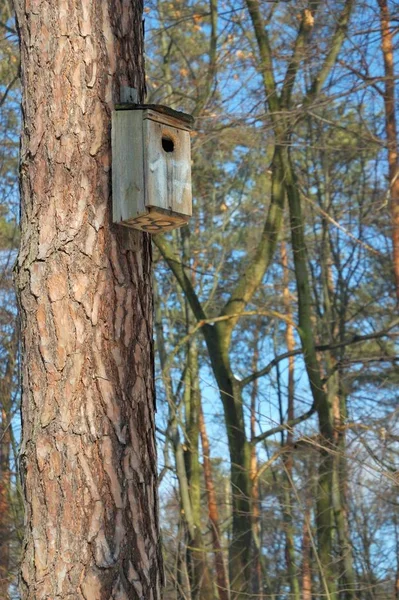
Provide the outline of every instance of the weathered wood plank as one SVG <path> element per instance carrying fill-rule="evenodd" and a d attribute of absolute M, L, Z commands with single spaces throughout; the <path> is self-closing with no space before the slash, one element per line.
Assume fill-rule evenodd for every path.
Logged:
<path fill-rule="evenodd" d="M 113 210 L 113 221 L 117 223 L 125 221 L 146 212 L 144 204 L 143 138 L 142 113 L 138 111 L 115 111 L 112 116 L 112 188 Z"/>

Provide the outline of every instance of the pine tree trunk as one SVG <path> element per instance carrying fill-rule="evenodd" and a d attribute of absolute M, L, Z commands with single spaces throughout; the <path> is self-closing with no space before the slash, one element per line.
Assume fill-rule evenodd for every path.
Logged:
<path fill-rule="evenodd" d="M 161 563 L 157 516 L 152 334 L 151 315 L 150 247 L 148 237 L 140 234 L 139 251 L 132 252 L 130 234 L 110 225 L 110 116 L 113 103 L 119 100 L 120 85 L 135 86 L 142 100 L 144 93 L 141 3 L 112 0 L 101 2 L 44 2 L 16 0 L 16 6 L 21 45 L 24 126 L 21 158 L 22 236 L 16 276 L 21 306 L 23 363 L 23 433 L 21 462 L 26 502 L 26 530 L 21 589 L 23 599 L 69 598 L 86 600 L 160 598 Z"/>

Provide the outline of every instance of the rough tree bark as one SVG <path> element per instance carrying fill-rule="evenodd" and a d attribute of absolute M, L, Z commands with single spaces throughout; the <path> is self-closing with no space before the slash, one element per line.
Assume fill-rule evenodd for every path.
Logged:
<path fill-rule="evenodd" d="M 151 314 L 150 250 L 148 237 L 139 233 L 139 251 L 132 252 L 131 234 L 112 226 L 110 218 L 110 115 L 113 103 L 119 99 L 120 85 L 135 86 L 142 101 L 144 92 L 141 2 L 112 0 L 102 2 L 76 1 L 15 0 L 21 47 L 24 122 L 21 153 L 22 237 L 16 273 L 21 308 L 23 360 L 23 432 L 21 463 L 26 501 L 26 529 L 21 585 L 23 599 L 123 600 L 160 598 L 161 566 L 157 515 L 152 333 Z"/>

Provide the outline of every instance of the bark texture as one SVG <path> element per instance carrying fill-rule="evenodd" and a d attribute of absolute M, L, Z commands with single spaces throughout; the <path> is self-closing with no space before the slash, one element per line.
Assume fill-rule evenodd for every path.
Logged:
<path fill-rule="evenodd" d="M 110 218 L 110 116 L 113 103 L 119 100 L 120 84 L 136 87 L 142 101 L 144 92 L 141 3 L 110 0 L 101 2 L 58 0 L 15 0 L 21 43 L 24 127 L 21 152 L 22 238 L 16 276 L 21 306 L 23 357 L 23 435 L 21 462 L 26 500 L 26 535 L 22 568 L 21 589 L 23 599 L 119 600 L 160 598 L 161 564 L 157 515 L 152 332 L 152 311 L 149 238 L 139 233 L 139 250 L 134 252 L 130 233 L 113 227 Z"/>

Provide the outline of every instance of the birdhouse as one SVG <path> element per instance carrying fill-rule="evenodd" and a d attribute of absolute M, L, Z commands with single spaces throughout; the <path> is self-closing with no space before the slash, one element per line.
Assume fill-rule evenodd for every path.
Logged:
<path fill-rule="evenodd" d="M 191 173 L 190 133 L 194 119 L 190 115 L 157 105 L 139 105 L 127 104 L 118 106 L 112 115 L 112 178 L 113 222 L 152 233 L 167 231 L 186 224 L 192 214 Z"/>

